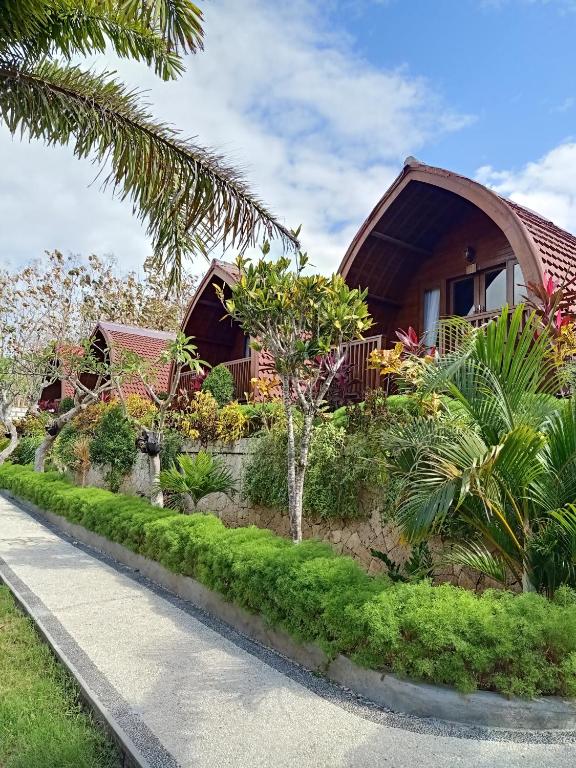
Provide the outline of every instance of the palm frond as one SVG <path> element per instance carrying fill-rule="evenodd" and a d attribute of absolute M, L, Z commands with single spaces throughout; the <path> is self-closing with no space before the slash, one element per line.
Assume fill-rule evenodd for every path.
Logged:
<path fill-rule="evenodd" d="M 483 574 L 502 584 L 506 585 L 508 574 L 506 563 L 501 557 L 489 551 L 486 547 L 479 543 L 471 543 L 467 545 L 456 545 L 450 550 L 444 553 L 441 558 L 441 562 L 453 565 L 457 565 L 468 568 Z"/>
<path fill-rule="evenodd" d="M 154 121 L 136 93 L 128 90 L 110 75 L 85 72 L 77 67 L 64 67 L 48 61 L 30 69 L 19 62 L 0 60 L 0 115 L 12 133 L 28 134 L 49 144 L 72 144 L 74 153 L 81 158 L 91 157 L 100 167 L 110 163 L 111 171 L 102 184 L 112 187 L 122 198 L 130 198 L 139 217 L 148 222 L 147 230 L 154 242 L 156 262 L 168 269 L 173 283 L 178 281 L 184 255 L 197 252 L 207 244 L 233 244 L 241 250 L 255 243 L 260 236 L 279 237 L 287 248 L 296 244 L 295 236 L 275 220 L 273 216 L 251 192 L 236 170 L 228 166 L 217 154 L 183 139 L 175 129 Z"/>
<path fill-rule="evenodd" d="M 189 496 L 196 504 L 208 494 L 219 492 L 229 494 L 236 488 L 231 472 L 219 459 L 204 451 L 200 451 L 194 458 L 186 454 L 182 454 L 177 457 L 177 466 L 161 471 L 158 482 L 159 487 L 166 492 L 184 497 Z"/>

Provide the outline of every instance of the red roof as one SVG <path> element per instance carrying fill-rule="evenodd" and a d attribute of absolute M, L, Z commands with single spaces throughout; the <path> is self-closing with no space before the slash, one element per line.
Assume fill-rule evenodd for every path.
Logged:
<path fill-rule="evenodd" d="M 174 333 L 104 321 L 100 321 L 96 327 L 95 332 L 100 329 L 108 347 L 113 353 L 115 349 L 122 349 L 136 353 L 150 363 L 155 362 L 166 349 L 169 342 L 175 339 L 176 334 Z M 157 393 L 169 390 L 169 382 L 170 364 L 157 367 L 154 388 Z M 148 398 L 146 390 L 142 382 L 137 378 L 124 381 L 122 387 L 123 395 L 137 394 Z"/>
<path fill-rule="evenodd" d="M 506 198 L 502 198 L 521 220 L 528 231 L 533 242 L 539 254 L 545 271 L 554 277 L 556 281 L 561 283 L 576 278 L 576 236 L 560 228 L 551 221 L 528 209 Z"/>

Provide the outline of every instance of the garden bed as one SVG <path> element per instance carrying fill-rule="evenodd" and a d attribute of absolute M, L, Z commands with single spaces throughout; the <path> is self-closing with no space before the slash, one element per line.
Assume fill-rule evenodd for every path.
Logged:
<path fill-rule="evenodd" d="M 285 633 L 298 643 L 310 643 L 321 648 L 333 677 L 344 682 L 352 677 L 349 668 L 346 679 L 338 678 L 352 659 L 356 688 L 370 694 L 379 680 L 390 689 L 411 688 L 424 702 L 427 687 L 405 682 L 405 678 L 452 686 L 467 694 L 478 688 L 527 697 L 574 696 L 576 681 L 576 606 L 558 605 L 534 594 L 516 596 L 503 592 L 478 595 L 445 584 L 436 588 L 427 583 L 392 585 L 385 577 L 370 578 L 351 559 L 335 555 L 327 546 L 310 541 L 296 547 L 268 531 L 252 528 L 228 530 L 212 515 L 183 516 L 154 508 L 141 499 L 112 494 L 104 490 L 71 486 L 55 474 L 36 475 L 28 468 L 6 466 L 0 469 L 0 485 L 29 500 L 149 560 L 155 560 L 171 572 L 193 579 L 250 614 L 258 614 L 263 624 Z M 539 710 L 535 703 L 517 702 L 514 727 L 575 727 L 576 709 L 571 703 L 548 699 L 543 706 L 549 714 L 546 726 L 529 712 Z M 486 709 L 485 694 L 461 695 L 441 689 L 443 699 L 450 693 L 457 705 L 453 719 L 466 719 L 477 696 Z M 499 725 L 512 725 L 501 713 L 510 702 L 499 696 L 489 696 Z M 442 714 L 428 699 L 428 714 Z M 398 697 L 394 708 L 403 709 Z"/>

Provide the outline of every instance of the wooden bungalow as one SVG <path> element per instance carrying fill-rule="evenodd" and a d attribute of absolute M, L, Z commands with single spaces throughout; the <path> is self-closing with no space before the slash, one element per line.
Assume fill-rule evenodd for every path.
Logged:
<path fill-rule="evenodd" d="M 91 351 L 96 358 L 102 360 L 123 350 L 134 352 L 151 363 L 155 362 L 166 348 L 168 343 L 176 337 L 174 333 L 104 321 L 99 321 L 91 334 Z M 63 377 L 45 387 L 41 395 L 39 404 L 42 409 L 57 410 L 60 399 L 75 394 L 70 386 Z M 122 386 L 123 395 L 137 394 L 143 397 L 149 397 L 140 378 L 126 379 Z M 170 371 L 170 364 L 160 366 L 156 372 L 155 390 L 159 392 L 168 391 Z M 86 387 L 94 387 L 96 375 L 87 374 L 81 378 Z"/>
<path fill-rule="evenodd" d="M 338 269 L 350 286 L 368 288 L 368 304 L 375 323 L 369 337 L 350 345 L 349 354 L 359 395 L 378 383 L 376 372 L 367 370 L 366 359 L 372 349 L 389 346 L 396 340 L 395 330 L 411 326 L 433 346 L 436 342 L 439 317 L 458 314 L 477 326 L 484 323 L 498 312 L 504 304 L 515 305 L 525 296 L 527 282 L 541 282 L 545 273 L 562 282 L 576 275 L 576 237 L 534 212 L 500 196 L 477 182 L 446 170 L 425 165 L 410 156 L 399 175 L 358 230 Z M 196 336 L 202 357 L 212 363 L 226 363 L 235 374 L 238 395 L 246 391 L 250 376 L 258 375 L 259 363 L 257 356 L 250 353 L 245 336 L 230 320 L 220 321 L 223 311 L 211 285 L 216 282 L 229 287 L 237 278 L 234 266 L 214 261 L 189 307 L 184 326 L 186 334 Z"/>
<path fill-rule="evenodd" d="M 225 311 L 216 293 L 214 285 L 218 285 L 223 289 L 225 298 L 230 297 L 230 286 L 234 285 L 238 278 L 236 265 L 214 259 L 194 295 L 186 312 L 181 328 L 185 335 L 194 337 L 193 343 L 197 345 L 199 357 L 213 367 L 219 364 L 225 364 L 232 372 L 235 383 L 235 397 L 243 400 L 245 393 L 250 392 L 250 379 L 259 375 L 259 356 L 251 351 L 248 338 L 237 323 L 229 318 L 224 318 Z M 196 389 L 196 375 L 184 371 L 181 381 L 181 387 L 191 393 Z"/>

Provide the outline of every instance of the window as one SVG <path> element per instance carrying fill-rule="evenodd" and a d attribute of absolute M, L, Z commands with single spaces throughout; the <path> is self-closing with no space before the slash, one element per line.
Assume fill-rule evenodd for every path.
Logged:
<path fill-rule="evenodd" d="M 473 314 L 475 311 L 475 289 L 476 277 L 470 277 L 463 279 L 452 282 L 452 304 L 451 313 L 463 317 Z"/>
<path fill-rule="evenodd" d="M 513 266 L 513 301 L 514 305 L 518 304 L 524 301 L 526 296 L 527 290 L 522 272 L 519 264 L 516 262 Z"/>
<path fill-rule="evenodd" d="M 436 288 L 424 291 L 424 321 L 423 325 L 424 331 L 424 340 L 427 347 L 430 348 L 437 345 L 437 341 L 440 311 L 440 289 Z"/>
<path fill-rule="evenodd" d="M 507 301 L 507 273 L 506 266 L 492 271 L 486 272 L 484 276 L 484 285 L 485 301 L 484 303 L 485 311 L 499 310 Z"/>
<path fill-rule="evenodd" d="M 466 318 L 477 313 L 490 313 L 499 311 L 504 304 L 515 305 L 521 302 L 526 294 L 526 290 L 520 265 L 510 260 L 500 266 L 465 277 L 456 279 L 449 284 L 449 298 L 448 313 Z"/>

